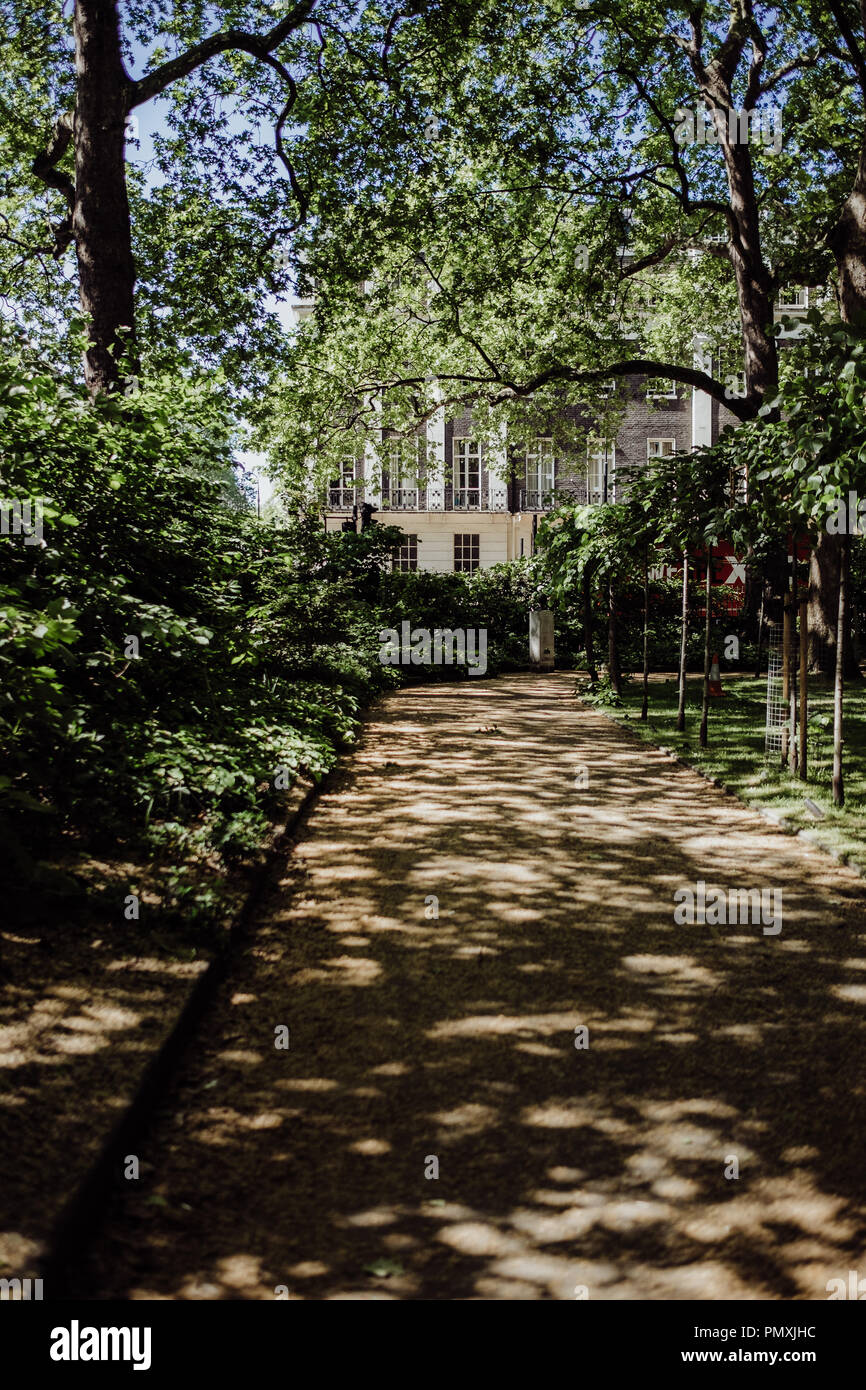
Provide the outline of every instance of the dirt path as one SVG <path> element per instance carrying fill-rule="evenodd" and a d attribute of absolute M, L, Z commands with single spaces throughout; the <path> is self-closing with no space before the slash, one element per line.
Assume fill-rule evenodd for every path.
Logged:
<path fill-rule="evenodd" d="M 271 1299 L 282 1285 L 291 1298 L 571 1299 L 584 1287 L 590 1299 L 827 1298 L 826 1280 L 866 1269 L 866 1177 L 863 1158 L 866 917 L 863 882 L 574 701 L 569 675 L 406 690 L 380 705 L 339 785 L 322 801 L 141 1156 L 143 1178 L 125 1188 L 80 1285 L 92 1298 Z M 677 926 L 673 892 L 700 880 L 721 888 L 782 888 L 782 933 L 764 936 L 761 926 Z M 278 1026 L 290 1027 L 290 1049 L 274 1046 Z M 579 1026 L 589 1028 L 589 1048 L 574 1047 Z M 438 920 L 425 916 L 428 896 L 438 897 Z"/>

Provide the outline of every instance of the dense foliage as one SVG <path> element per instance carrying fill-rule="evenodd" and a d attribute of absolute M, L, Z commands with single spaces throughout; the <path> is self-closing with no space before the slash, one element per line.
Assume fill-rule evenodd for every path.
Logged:
<path fill-rule="evenodd" d="M 41 844 L 47 828 L 86 824 L 91 844 L 111 844 L 146 834 L 149 844 L 181 860 L 188 854 L 231 860 L 259 844 L 279 768 L 285 785 L 303 767 L 318 776 L 332 764 L 336 747 L 352 735 L 361 689 L 373 688 L 383 675 L 359 654 L 346 655 L 357 617 L 340 600 L 366 559 L 327 557 L 255 523 L 239 493 L 231 467 L 232 431 L 210 388 L 163 380 L 137 396 L 106 399 L 94 406 L 35 365 L 6 354 L 0 366 L 4 499 L 43 498 L 43 541 L 9 534 L 0 543 L 3 783 L 4 818 L 16 814 L 21 840 Z"/>
<path fill-rule="evenodd" d="M 7 533 L 0 537 L 0 734 L 4 771 L 0 786 L 0 814 L 24 887 L 47 843 L 73 828 L 94 848 L 130 845 L 176 862 L 172 895 L 197 895 L 195 864 L 229 865 L 252 854 L 262 842 L 279 796 L 301 771 L 319 778 L 355 738 L 361 708 L 373 694 L 402 680 L 465 674 L 465 668 L 382 665 L 379 632 L 408 620 L 413 627 L 486 627 L 489 635 L 488 671 L 525 664 L 527 615 L 538 589 L 529 563 L 461 576 L 391 573 L 396 528 L 326 534 L 314 517 L 277 527 L 257 520 L 239 489 L 232 468 L 233 427 L 214 386 L 165 378 L 137 394 L 90 400 L 11 346 L 0 358 L 0 424 L 4 442 L 0 467 Z M 13 500 L 41 499 L 41 540 L 15 524 Z M 40 516 L 30 500 L 33 530 Z"/>

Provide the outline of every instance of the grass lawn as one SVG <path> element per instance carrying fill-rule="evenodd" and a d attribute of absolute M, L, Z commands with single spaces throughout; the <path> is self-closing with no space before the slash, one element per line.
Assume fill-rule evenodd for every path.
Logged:
<path fill-rule="evenodd" d="M 866 872 L 866 681 L 848 685 L 845 696 L 845 807 L 837 811 L 831 802 L 833 687 L 819 677 L 809 679 L 809 719 L 808 780 L 806 784 L 778 767 L 778 757 L 765 758 L 766 677 L 724 676 L 722 697 L 711 700 L 708 749 L 699 748 L 699 735 L 702 676 L 690 676 L 687 683 L 686 731 L 681 735 L 676 731 L 677 679 L 656 675 L 650 681 L 648 722 L 640 721 L 642 689 L 639 676 L 625 683 L 622 704 L 602 709 L 646 741 L 668 749 L 722 783 L 746 803 L 774 813 L 796 830 L 807 829 L 817 842 L 842 855 Z M 806 796 L 820 807 L 824 818 L 819 820 L 804 803 Z M 585 679 L 579 679 L 578 693 L 587 688 Z M 817 722 L 824 715 L 826 727 Z"/>

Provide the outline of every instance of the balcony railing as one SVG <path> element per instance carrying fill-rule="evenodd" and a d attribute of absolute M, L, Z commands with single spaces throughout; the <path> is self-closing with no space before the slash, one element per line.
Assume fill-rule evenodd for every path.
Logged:
<path fill-rule="evenodd" d="M 342 511 L 351 512 L 356 502 L 361 500 L 356 496 L 356 489 L 352 487 L 330 487 L 327 493 L 327 507 L 329 511 Z"/>
<path fill-rule="evenodd" d="M 445 509 L 473 511 L 483 511 L 489 509 L 489 496 L 487 491 L 479 488 L 464 488 L 446 487 L 445 492 Z"/>
<path fill-rule="evenodd" d="M 541 490 L 529 489 L 521 489 L 518 493 L 518 511 L 535 512 L 552 510 L 559 505 L 566 504 L 595 505 L 601 504 L 605 499 L 605 489 L 600 479 L 595 476 L 587 477 L 585 473 L 582 477 L 565 479 L 554 489 Z M 607 484 L 607 501 L 613 501 L 616 497 L 616 484 L 612 472 Z"/>
<path fill-rule="evenodd" d="M 326 490 L 325 503 L 327 511 L 351 513 L 354 506 L 360 507 L 368 495 L 378 513 L 392 512 L 437 511 L 485 512 L 489 511 L 508 512 L 508 506 L 504 488 L 499 495 L 483 488 L 460 488 L 441 484 L 437 486 L 405 488 L 383 488 L 380 493 L 370 493 L 360 484 L 355 488 L 332 487 Z M 523 504 L 527 510 L 542 508 L 528 501 Z M 549 499 L 543 505 L 552 505 L 548 494 L 532 494 Z"/>
<path fill-rule="evenodd" d="M 539 511 L 551 509 L 555 504 L 552 490 L 522 489 L 519 493 L 519 511 Z"/>
<path fill-rule="evenodd" d="M 381 503 L 382 510 L 425 510 L 425 489 L 417 487 L 413 488 L 391 488 L 383 489 Z"/>

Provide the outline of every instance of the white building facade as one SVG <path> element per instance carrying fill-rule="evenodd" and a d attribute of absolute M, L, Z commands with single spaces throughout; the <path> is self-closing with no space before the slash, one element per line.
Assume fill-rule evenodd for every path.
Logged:
<path fill-rule="evenodd" d="M 329 531 L 361 525 L 364 507 L 376 522 L 400 526 L 406 538 L 394 562 L 402 570 L 469 572 L 533 554 L 538 520 L 560 501 L 599 503 L 616 500 L 622 479 L 654 457 L 685 451 L 712 443 L 736 417 L 706 393 L 665 380 L 634 376 L 624 382 L 625 408 L 614 439 L 595 438 L 580 458 L 557 456 L 552 436 L 541 434 L 517 450 L 505 441 L 496 447 L 481 439 L 470 414 L 447 417 L 444 408 L 436 412 L 416 437 L 387 438 L 367 446 L 362 456 L 345 455 L 339 477 L 332 478 L 317 499 Z M 808 291 L 796 291 L 780 297 L 777 314 L 805 316 L 809 301 Z M 695 341 L 695 365 L 718 376 L 723 366 L 708 359 L 705 341 L 699 335 Z M 733 375 L 729 380 L 731 394 L 738 394 L 743 386 Z M 304 303 L 298 317 L 310 311 Z"/>

